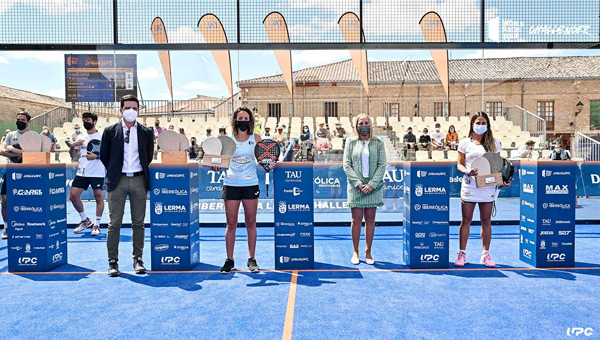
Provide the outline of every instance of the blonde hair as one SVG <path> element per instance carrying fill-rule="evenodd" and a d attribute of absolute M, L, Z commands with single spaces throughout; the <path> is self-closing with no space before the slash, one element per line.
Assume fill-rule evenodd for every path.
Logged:
<path fill-rule="evenodd" d="M 360 136 L 360 134 L 358 130 L 358 124 L 359 120 L 364 119 L 362 118 L 367 118 L 369 122 L 370 130 L 368 137 L 370 139 L 374 137 L 374 133 L 373 124 L 371 117 L 366 114 L 361 114 L 357 116 L 355 121 L 354 122 L 354 134 L 355 132 L 356 136 Z"/>

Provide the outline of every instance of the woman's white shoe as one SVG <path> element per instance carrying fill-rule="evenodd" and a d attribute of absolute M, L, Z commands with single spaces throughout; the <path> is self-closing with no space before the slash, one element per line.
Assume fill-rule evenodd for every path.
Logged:
<path fill-rule="evenodd" d="M 375 262 L 374 259 L 370 259 L 366 258 L 366 264 L 369 265 L 374 265 Z"/>
<path fill-rule="evenodd" d="M 360 261 L 358 257 L 352 257 L 351 259 L 351 263 L 354 265 L 359 265 L 360 263 Z"/>

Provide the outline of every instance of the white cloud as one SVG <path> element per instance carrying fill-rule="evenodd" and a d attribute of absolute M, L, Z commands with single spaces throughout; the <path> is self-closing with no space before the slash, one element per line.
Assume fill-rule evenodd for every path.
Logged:
<path fill-rule="evenodd" d="M 201 91 L 197 94 L 200 94 L 200 92 L 213 92 L 222 91 L 222 88 L 219 86 L 214 84 L 210 84 L 199 81 L 193 81 L 189 83 L 182 86 L 183 90 L 190 90 Z"/>
<path fill-rule="evenodd" d="M 529 57 L 541 57 L 560 56 L 564 55 L 566 51 L 562 50 L 533 49 L 532 49 L 490 49 L 485 51 L 485 59 L 494 58 L 506 58 Z M 462 56 L 458 55 L 461 52 L 454 51 L 455 59 L 480 59 L 482 56 L 482 50 L 475 50 L 477 51 L 472 51 Z"/>
<path fill-rule="evenodd" d="M 7 59 L 22 60 L 37 62 L 41 62 L 43 64 L 60 63 L 64 63 L 64 53 L 56 51 L 11 51 L 9 52 L 4 52 L 0 57 L 4 56 L 3 57 Z"/>
<path fill-rule="evenodd" d="M 173 31 L 167 31 L 169 43 L 205 43 L 204 37 L 200 31 L 196 28 L 188 26 L 180 26 Z"/>
<path fill-rule="evenodd" d="M 8 59 L 4 58 L 5 57 L 0 56 L 0 64 L 9 64 L 9 63 Z"/>
<path fill-rule="evenodd" d="M 3 0 L 0 4 L 0 13 L 3 13 L 13 8 L 18 2 L 51 14 L 58 14 L 60 15 L 87 11 L 100 8 L 97 4 L 82 0 L 46 0 L 42 1 L 36 0 Z"/>
<path fill-rule="evenodd" d="M 326 51 L 318 50 L 306 50 L 299 52 L 292 52 L 292 60 L 295 65 L 299 64 L 302 65 L 321 65 L 330 63 L 338 61 L 350 59 L 349 51 L 345 50 L 330 50 Z"/>
<path fill-rule="evenodd" d="M 156 79 L 160 78 L 161 74 L 161 73 L 158 69 L 151 67 L 150 68 L 140 69 L 137 74 L 139 79 Z"/>

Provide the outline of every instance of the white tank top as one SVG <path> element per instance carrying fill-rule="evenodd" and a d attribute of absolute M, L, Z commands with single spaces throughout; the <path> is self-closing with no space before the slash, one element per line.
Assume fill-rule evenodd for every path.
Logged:
<path fill-rule="evenodd" d="M 230 136 L 236 144 L 236 151 L 231 157 L 230 162 L 230 166 L 225 175 L 224 184 L 228 186 L 242 187 L 258 185 L 258 181 L 255 158 L 254 151 L 256 144 L 254 132 L 252 133 L 246 142 L 240 142 L 236 140 L 233 134 Z"/>

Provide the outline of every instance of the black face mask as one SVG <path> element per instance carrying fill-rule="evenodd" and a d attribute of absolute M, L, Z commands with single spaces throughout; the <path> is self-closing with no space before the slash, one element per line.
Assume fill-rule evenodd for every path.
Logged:
<path fill-rule="evenodd" d="M 27 127 L 27 123 L 22 121 L 17 121 L 16 124 L 18 130 L 23 130 Z"/>
<path fill-rule="evenodd" d="M 196 141 L 192 141 L 191 144 L 194 145 L 196 144 Z"/>
<path fill-rule="evenodd" d="M 226 130 L 225 129 L 221 129 L 220 128 L 219 133 L 224 134 L 226 133 Z"/>
<path fill-rule="evenodd" d="M 411 131 L 406 132 L 410 135 L 411 133 L 412 135 L 412 131 Z"/>
<path fill-rule="evenodd" d="M 157 121 L 155 124 L 156 127 L 159 127 L 159 123 Z"/>
<path fill-rule="evenodd" d="M 207 134 L 211 134 L 212 130 L 207 130 Z"/>
<path fill-rule="evenodd" d="M 89 122 L 84 122 L 83 124 L 84 128 L 88 131 L 92 129 L 93 128 L 93 124 Z"/>
<path fill-rule="evenodd" d="M 241 131 L 246 132 L 249 128 L 249 121 L 236 121 L 235 123 L 237 128 Z"/>

